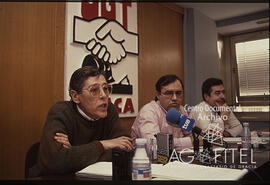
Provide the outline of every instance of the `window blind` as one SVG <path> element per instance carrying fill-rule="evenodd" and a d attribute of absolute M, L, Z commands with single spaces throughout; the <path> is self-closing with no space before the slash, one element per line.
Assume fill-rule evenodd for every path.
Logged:
<path fill-rule="evenodd" d="M 263 39 L 245 42 L 235 43 L 236 54 L 237 66 L 238 71 L 239 89 L 240 97 L 243 96 L 269 95 L 269 38 Z"/>

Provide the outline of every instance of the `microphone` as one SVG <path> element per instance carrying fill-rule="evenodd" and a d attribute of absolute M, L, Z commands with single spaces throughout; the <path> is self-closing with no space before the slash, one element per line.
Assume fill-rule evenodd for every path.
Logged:
<path fill-rule="evenodd" d="M 187 131 L 192 131 L 193 135 L 194 133 L 201 136 L 202 136 L 204 141 L 208 141 L 210 143 L 221 146 L 223 146 L 225 143 L 225 147 L 228 144 L 224 141 L 223 140 L 221 134 L 219 135 L 218 133 L 212 132 L 211 133 L 211 129 L 206 129 L 208 130 L 204 131 L 200 128 L 196 126 L 194 126 L 195 122 L 195 120 L 186 116 L 181 114 L 178 109 L 174 108 L 172 108 L 167 112 L 166 116 L 166 120 L 171 124 L 174 126 L 181 128 Z M 216 142 L 219 140 L 221 143 Z"/>
<path fill-rule="evenodd" d="M 185 115 L 182 115 L 176 108 L 172 108 L 167 112 L 166 117 L 166 119 L 168 122 L 174 126 L 176 126 L 183 129 L 187 131 L 191 131 L 199 135 L 204 136 L 202 129 L 196 126 L 194 126 L 195 122 L 195 120 Z"/>
<path fill-rule="evenodd" d="M 171 124 L 174 126 L 181 128 L 187 131 L 191 131 L 192 129 L 192 133 L 194 140 L 193 139 L 194 151 L 194 155 L 197 156 L 198 156 L 199 152 L 199 141 L 198 137 L 199 135 L 203 137 L 204 137 L 205 133 L 202 132 L 202 129 L 196 126 L 194 126 L 195 122 L 195 120 L 190 118 L 185 115 L 182 115 L 177 109 L 173 108 L 172 108 L 167 112 L 166 116 L 166 120 Z M 211 146 L 208 141 L 204 140 L 203 141 L 203 146 L 204 150 L 207 149 L 210 151 L 211 150 Z M 197 136 L 194 135 L 197 134 Z"/>
<path fill-rule="evenodd" d="M 196 126 L 194 126 L 195 122 L 195 120 L 186 116 L 187 115 L 181 115 L 181 113 L 177 110 L 179 109 L 172 108 L 167 112 L 166 116 L 166 120 L 171 124 L 187 131 L 192 131 L 193 138 L 194 138 L 193 142 L 194 148 L 193 146 L 194 152 L 194 156 L 197 156 L 199 160 L 203 163 L 207 163 L 208 164 L 212 163 L 213 159 L 212 157 L 214 154 L 212 146 L 213 144 L 221 146 L 225 146 L 225 148 L 227 148 L 227 144 L 217 132 L 216 133 L 212 131 L 211 132 L 211 127 L 205 131 L 204 131 L 200 128 Z M 199 142 L 198 135 L 202 136 L 203 142 L 203 151 L 201 154 L 199 151 Z M 221 142 L 216 142 L 219 140 Z M 194 135 L 197 134 L 197 136 Z"/>

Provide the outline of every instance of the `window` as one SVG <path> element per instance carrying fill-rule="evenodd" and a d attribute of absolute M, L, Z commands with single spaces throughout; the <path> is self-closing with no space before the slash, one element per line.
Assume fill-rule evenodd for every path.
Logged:
<path fill-rule="evenodd" d="M 223 42 L 220 40 L 218 40 L 217 43 L 217 48 L 218 52 L 219 60 L 221 60 L 222 56 Z"/>
<path fill-rule="evenodd" d="M 239 95 L 242 96 L 248 96 L 265 95 L 269 95 L 269 38 L 263 39 L 253 41 L 241 42 L 235 44 L 236 54 L 237 67 L 238 71 Z"/>
<path fill-rule="evenodd" d="M 232 49 L 233 63 L 232 67 L 233 75 L 233 83 L 236 90 L 235 95 L 235 103 L 242 105 L 268 105 L 269 97 L 269 31 L 263 31 L 255 33 L 236 36 L 232 37 Z"/>

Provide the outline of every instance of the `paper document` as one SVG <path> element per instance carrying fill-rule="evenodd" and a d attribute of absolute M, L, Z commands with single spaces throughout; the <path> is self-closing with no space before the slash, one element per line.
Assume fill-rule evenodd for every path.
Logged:
<path fill-rule="evenodd" d="M 269 138 L 265 137 L 251 137 L 251 141 L 252 145 L 254 143 L 267 144 L 267 143 L 269 140 Z M 225 137 L 222 139 L 228 143 L 241 143 L 241 137 Z"/>
<path fill-rule="evenodd" d="M 241 137 L 225 137 L 222 139 L 228 143 L 236 143 L 241 142 Z"/>
<path fill-rule="evenodd" d="M 112 162 L 97 162 L 77 172 L 76 173 L 77 176 L 82 177 L 105 179 L 112 179 Z M 163 164 L 151 164 L 152 169 L 152 173 L 154 172 L 163 166 Z"/>
<path fill-rule="evenodd" d="M 84 177 L 102 179 L 111 180 L 112 178 L 112 162 L 97 162 L 77 172 L 76 171 L 76 175 L 80 177 Z"/>
<path fill-rule="evenodd" d="M 234 181 L 239 179 L 249 171 L 246 169 L 238 170 L 240 169 L 221 168 L 204 166 L 200 165 L 183 163 L 178 161 L 174 161 L 174 162 L 167 163 L 166 165 L 162 166 L 153 166 L 152 164 L 152 175 L 153 177 L 164 178 L 175 180 L 220 180 L 224 181 L 225 180 Z"/>
<path fill-rule="evenodd" d="M 166 164 L 167 165 L 159 164 L 151 164 L 152 172 L 152 177 L 157 180 L 215 180 L 228 180 L 232 181 L 240 179 L 244 175 L 249 171 L 246 169 L 238 170 L 240 169 L 221 168 L 204 166 L 200 165 L 183 163 L 178 161 L 174 161 Z M 76 175 L 80 177 L 84 177 L 88 178 L 108 180 L 112 180 L 112 162 L 97 162 L 85 168 L 80 171 L 76 172 Z"/>

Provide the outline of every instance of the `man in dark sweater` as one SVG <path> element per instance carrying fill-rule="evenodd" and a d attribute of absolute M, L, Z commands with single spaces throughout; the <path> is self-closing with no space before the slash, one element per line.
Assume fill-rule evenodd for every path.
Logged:
<path fill-rule="evenodd" d="M 127 128 L 121 124 L 116 110 L 113 104 L 109 100 L 109 95 L 111 91 L 111 87 L 107 82 L 103 73 L 96 68 L 90 66 L 86 66 L 75 71 L 72 75 L 70 82 L 69 93 L 72 101 L 59 102 L 52 106 L 48 114 L 46 122 L 44 126 L 43 133 L 40 143 L 38 162 L 38 166 L 41 176 L 61 174 L 69 174 L 81 170 L 89 165 L 99 161 L 111 161 L 113 148 L 120 148 L 133 149 L 132 140 L 129 136 L 129 132 Z"/>

